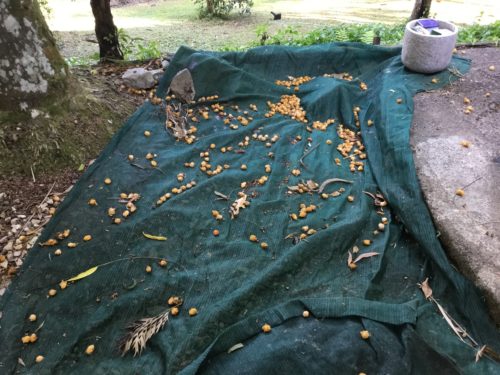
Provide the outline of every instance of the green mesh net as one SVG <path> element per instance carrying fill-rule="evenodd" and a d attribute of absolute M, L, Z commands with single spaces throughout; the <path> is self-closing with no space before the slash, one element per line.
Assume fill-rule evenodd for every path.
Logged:
<path fill-rule="evenodd" d="M 475 288 L 452 268 L 442 249 L 420 191 L 409 147 L 409 132 L 413 109 L 412 97 L 417 91 L 436 89 L 456 78 L 449 70 L 432 76 L 410 73 L 401 64 L 399 48 L 384 48 L 355 44 L 334 44 L 301 48 L 263 47 L 243 53 L 209 53 L 180 48 L 157 89 L 162 104 L 145 103 L 127 122 L 71 191 L 42 235 L 42 244 L 68 228 L 71 234 L 54 245 L 33 247 L 20 273 L 0 302 L 1 373 L 63 374 L 234 374 L 312 373 L 316 374 L 499 373 L 496 363 L 485 357 L 475 364 L 476 351 L 484 345 L 499 350 L 499 337 Z M 168 322 L 148 340 L 141 355 L 133 356 L 134 349 L 122 356 L 120 346 L 132 322 L 168 313 Z M 173 75 L 185 68 L 191 70 L 197 98 L 176 116 L 177 99 L 164 100 Z M 435 300 L 477 343 L 457 338 L 434 302 L 426 300 L 418 285 L 428 278 Z M 186 122 L 196 139 L 192 144 L 176 139 L 165 126 L 167 105 L 172 112 L 168 119 Z M 177 316 L 169 309 L 168 300 L 173 295 L 184 299 Z M 470 62 L 454 56 L 452 70 L 466 73 Z M 88 270 L 95 271 L 61 289 L 60 282 Z M 37 330 L 37 342 L 23 344 L 20 338 Z M 298 77 L 313 77 L 294 89 Z M 168 237 L 164 240 L 147 238 L 144 234 Z M 93 354 L 85 354 L 88 345 L 94 345 Z M 28 320 L 33 312 L 38 318 L 35 323 Z M 291 82 L 290 88 L 275 81 Z M 117 212 L 110 218 L 108 208 Z M 58 293 L 49 298 L 50 289 Z M 36 363 L 38 354 L 45 360 Z"/>

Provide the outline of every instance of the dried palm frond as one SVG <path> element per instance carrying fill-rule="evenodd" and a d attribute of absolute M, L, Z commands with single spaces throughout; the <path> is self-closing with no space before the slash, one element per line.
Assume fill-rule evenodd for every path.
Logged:
<path fill-rule="evenodd" d="M 120 348 L 122 352 L 122 356 L 131 350 L 134 350 L 134 356 L 141 353 L 145 347 L 149 339 L 161 330 L 167 322 L 169 318 L 170 308 L 167 311 L 163 312 L 158 315 L 153 317 L 140 319 L 129 326 L 127 335 L 124 337 Z"/>

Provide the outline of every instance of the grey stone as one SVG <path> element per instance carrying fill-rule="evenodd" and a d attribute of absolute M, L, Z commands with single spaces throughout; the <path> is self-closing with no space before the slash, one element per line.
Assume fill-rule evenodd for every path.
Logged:
<path fill-rule="evenodd" d="M 140 89 L 148 89 L 153 87 L 156 83 L 152 71 L 149 71 L 143 68 L 134 68 L 126 70 L 123 74 L 122 78 L 125 84 L 130 87 Z"/>
<path fill-rule="evenodd" d="M 156 70 L 151 70 L 152 75 L 153 73 L 153 78 L 157 81 L 159 81 L 163 75 L 164 73 L 163 69 L 154 69 Z"/>
<path fill-rule="evenodd" d="M 455 25 L 444 21 L 438 21 L 440 28 L 451 30 L 451 34 L 438 36 L 421 34 L 413 30 L 413 27 L 418 20 L 414 20 L 407 23 L 403 40 L 402 53 L 402 63 L 409 69 L 421 73 L 433 73 L 441 71 L 449 66 L 452 56 L 452 52 L 455 47 L 458 29 Z"/>
<path fill-rule="evenodd" d="M 13 241 L 10 241 L 4 246 L 3 251 L 6 252 L 11 251 L 13 248 Z"/>
<path fill-rule="evenodd" d="M 449 257 L 461 272 L 478 286 L 485 297 L 493 319 L 500 324 L 500 226 L 500 133 L 497 128 L 500 97 L 500 73 L 489 71 L 488 67 L 492 61 L 500 61 L 500 49 L 493 48 L 467 49 L 465 57 L 472 58 L 472 70 L 456 83 L 438 91 L 418 94 L 414 99 L 415 108 L 411 133 L 411 143 L 414 150 L 414 159 L 423 193 L 440 235 L 440 239 Z M 464 97 L 470 99 L 475 111 L 468 115 L 464 113 Z M 459 197 L 455 193 L 458 188 L 465 190 L 465 196 Z M 462 146 L 460 142 L 465 140 L 471 143 L 468 148 Z"/>
<path fill-rule="evenodd" d="M 195 91 L 194 84 L 191 73 L 188 69 L 183 69 L 176 74 L 172 80 L 169 88 L 169 92 L 176 95 L 177 98 L 187 103 L 193 100 L 196 94 Z"/>

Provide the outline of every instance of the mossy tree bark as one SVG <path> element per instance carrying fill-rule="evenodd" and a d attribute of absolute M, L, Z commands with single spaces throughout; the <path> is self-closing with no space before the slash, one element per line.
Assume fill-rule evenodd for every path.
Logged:
<path fill-rule="evenodd" d="M 428 17 L 429 15 L 432 0 L 416 0 L 415 3 L 410 19 L 411 20 Z"/>
<path fill-rule="evenodd" d="M 110 0 L 91 0 L 90 2 L 95 21 L 95 31 L 99 46 L 101 61 L 110 60 L 123 60 L 123 54 L 120 48 L 118 35 L 118 31 L 114 23 L 110 5 Z"/>
<path fill-rule="evenodd" d="M 64 97 L 67 88 L 68 70 L 66 64 L 56 48 L 55 42 L 42 14 L 37 0 L 1 0 L 0 6 L 0 111 L 13 111 L 26 110 L 37 105 L 49 97 L 53 100 Z"/>

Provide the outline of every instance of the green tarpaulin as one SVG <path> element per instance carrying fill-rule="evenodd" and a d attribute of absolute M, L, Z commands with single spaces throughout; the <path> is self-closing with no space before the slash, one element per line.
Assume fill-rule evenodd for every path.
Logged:
<path fill-rule="evenodd" d="M 484 345 L 500 350 L 499 337 L 475 288 L 452 268 L 441 247 L 419 187 L 408 143 L 413 109 L 412 97 L 417 91 L 436 89 L 456 78 L 449 70 L 432 76 L 411 73 L 402 66 L 399 48 L 384 48 L 355 44 L 335 44 L 302 48 L 262 47 L 243 53 L 209 53 L 180 48 L 158 87 L 158 97 L 165 99 L 170 82 L 177 72 L 188 67 L 193 77 L 197 97 L 184 117 L 197 128 L 195 143 L 179 142 L 165 126 L 165 106 L 177 103 L 176 99 L 156 105 L 147 102 L 132 116 L 71 191 L 41 236 L 42 243 L 68 228 L 71 234 L 54 245 L 33 247 L 21 271 L 0 302 L 1 373 L 62 374 L 304 374 L 455 374 L 491 374 L 500 372 L 499 365 L 484 356 L 475 364 L 476 351 Z M 175 295 L 184 299 L 178 315 L 172 317 L 148 342 L 141 355 L 121 354 L 119 347 L 130 323 L 168 311 L 168 298 Z M 478 342 L 474 348 L 459 340 L 434 302 L 426 300 L 418 285 L 428 277 L 435 301 Z M 283 95 L 299 97 L 308 124 L 279 113 L 265 117 L 273 103 L 279 103 Z M 276 80 L 290 81 L 289 77 L 314 76 L 297 90 L 276 84 Z M 59 283 L 96 266 L 95 272 L 60 289 Z M 451 71 L 466 73 L 470 62 L 454 57 Z M 121 216 L 133 192 L 141 195 L 128 206 L 138 208 L 127 217 Z M 37 330 L 37 342 L 23 344 L 20 338 Z M 146 238 L 143 233 L 167 237 L 166 242 Z M 334 182 L 320 186 L 332 177 L 353 182 Z M 375 252 L 373 256 L 351 263 L 360 255 Z M 158 166 L 154 167 L 145 156 L 151 153 Z M 96 346 L 92 355 L 84 354 L 88 345 Z M 107 216 L 110 206 L 117 210 L 114 218 Z M 188 316 L 189 308 L 197 308 L 197 316 Z M 368 330 L 370 337 L 364 340 L 359 332 Z M 37 314 L 37 322 L 29 322 L 29 314 Z M 159 265 L 160 258 L 168 261 L 166 268 Z M 47 297 L 50 289 L 58 290 L 55 296 Z M 340 145 L 347 151 L 343 156 L 336 147 Z M 39 364 L 34 361 L 37 355 L 45 357 Z M 121 217 L 121 224 L 112 224 L 115 217 Z M 266 323 L 272 331 L 261 331 Z M 87 204 L 93 197 L 97 206 Z M 184 165 L 194 161 L 194 169 Z"/>

